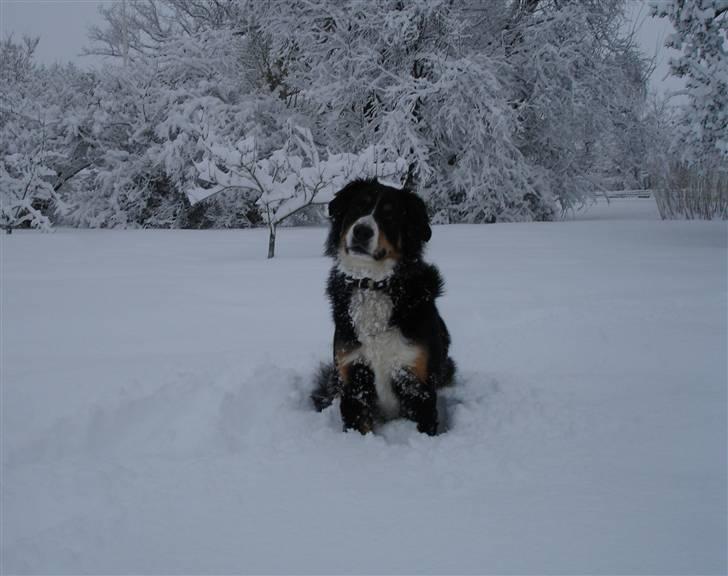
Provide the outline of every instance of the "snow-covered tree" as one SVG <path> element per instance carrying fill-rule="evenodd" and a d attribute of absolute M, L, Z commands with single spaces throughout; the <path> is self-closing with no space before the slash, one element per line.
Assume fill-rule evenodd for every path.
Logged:
<path fill-rule="evenodd" d="M 670 59 L 671 72 L 685 80 L 684 94 L 688 100 L 677 108 L 670 130 L 665 132 L 663 149 L 656 157 L 655 166 L 656 199 L 662 218 L 699 218 L 703 219 L 728 218 L 728 0 L 671 0 L 652 3 L 653 16 L 668 17 L 676 31 L 666 39 L 666 45 L 678 51 L 678 55 Z"/>
<path fill-rule="evenodd" d="M 72 162 L 77 130 L 75 110 L 83 102 L 85 75 L 72 66 L 44 68 L 36 65 L 32 56 L 39 41 L 25 38 L 21 44 L 8 37 L 0 45 L 0 219 L 9 232 L 12 227 L 25 226 L 48 229 L 52 221 L 65 206 L 61 195 L 67 190 L 69 181 L 79 172 Z"/>
<path fill-rule="evenodd" d="M 519 220 L 547 220 L 598 190 L 605 173 L 638 178 L 636 162 L 643 145 L 644 65 L 620 30 L 624 0 L 373 0 L 367 3 L 356 0 L 125 0 L 101 8 L 105 24 L 91 32 L 90 52 L 106 56 L 104 68 L 88 75 L 69 69 L 44 70 L 37 93 L 61 94 L 60 103 L 34 95 L 23 109 L 43 111 L 42 130 L 31 130 L 34 139 L 45 133 L 43 148 L 26 144 L 23 159 L 4 152 L 6 180 L 40 176 L 55 194 L 48 205 L 65 206 L 63 222 L 87 226 L 244 226 L 290 222 L 307 212 L 296 203 L 310 204 L 294 158 L 303 170 L 368 150 L 407 161 L 407 183 L 425 197 L 435 222 L 485 222 Z M 192 204 L 189 194 L 203 186 L 218 187 L 240 163 L 222 153 L 248 154 L 253 143 L 257 173 L 276 173 L 265 187 L 229 187 Z M 206 175 L 199 169 L 204 162 L 221 170 Z M 44 169 L 30 169 L 40 161 L 35 151 L 42 151 Z M 296 185 L 281 177 L 294 173 Z"/>
<path fill-rule="evenodd" d="M 247 137 L 231 145 L 207 142 L 208 153 L 203 161 L 196 164 L 200 180 L 205 186 L 192 189 L 188 192 L 191 202 L 196 203 L 218 193 L 233 189 L 254 197 L 269 231 L 268 258 L 274 258 L 277 227 L 286 220 L 309 206 L 328 203 L 337 190 L 353 179 L 376 177 L 401 184 L 406 171 L 406 162 L 402 159 L 387 160 L 385 151 L 370 147 L 358 154 L 346 153 L 328 153 L 325 159 L 321 157 L 310 130 L 288 124 L 288 137 L 280 149 L 262 151 L 255 137 Z"/>
<path fill-rule="evenodd" d="M 620 35 L 623 1 L 481 0 L 458 4 L 447 0 L 377 0 L 372 2 L 312 0 L 282 1 L 257 4 L 256 13 L 260 27 L 269 36 L 270 59 L 284 75 L 283 83 L 296 97 L 296 105 L 315 114 L 318 131 L 334 149 L 349 149 L 373 143 L 395 150 L 410 162 L 409 181 L 427 198 L 437 221 L 486 221 L 554 218 L 557 202 L 564 209 L 598 188 L 591 173 L 601 169 L 616 147 L 606 145 L 628 122 L 634 122 L 646 76 L 630 42 Z"/>
<path fill-rule="evenodd" d="M 201 159 L 204 149 L 200 143 L 211 133 L 235 139 L 252 129 L 251 124 L 263 125 L 269 114 L 248 97 L 239 56 L 244 39 L 233 34 L 229 27 L 212 28 L 199 23 L 194 26 L 184 16 L 183 9 L 199 8 L 204 16 L 204 2 L 169 2 L 159 3 L 135 2 L 128 5 L 127 33 L 136 35 L 139 46 L 132 51 L 126 67 L 120 59 L 100 73 L 94 123 L 101 156 L 94 168 L 94 182 L 86 202 L 79 204 L 78 222 L 90 225 L 167 227 L 221 225 L 244 225 L 256 220 L 245 197 L 221 196 L 205 204 L 210 213 L 191 208 L 185 191 L 196 182 L 197 175 L 194 164 Z M 97 41 L 103 36 L 113 45 L 121 31 L 116 16 L 121 7 L 114 5 L 105 10 L 109 25 L 105 32 L 97 31 Z M 118 51 L 110 50 L 109 55 L 119 56 Z M 154 31 L 154 42 L 148 37 Z"/>
<path fill-rule="evenodd" d="M 24 153 L 4 154 L 0 167 L 0 224 L 10 233 L 13 227 L 29 226 L 45 230 L 49 229 L 51 224 L 48 214 L 49 205 L 57 198 L 50 180 L 55 176 L 55 171 L 48 167 L 48 152 L 45 147 L 44 137 L 41 135 L 39 139 L 24 140 L 20 143 Z"/>
<path fill-rule="evenodd" d="M 89 33 L 90 47 L 85 51 L 90 54 L 114 57 L 126 65 L 144 57 L 154 56 L 171 41 L 187 37 L 198 37 L 212 30 L 225 29 L 239 17 L 243 4 L 235 0 L 120 0 L 106 5 L 101 5 L 98 10 L 104 21 L 104 25 L 95 25 L 90 28 Z"/>
<path fill-rule="evenodd" d="M 515 89 L 514 101 L 520 120 L 518 139 L 519 150 L 538 168 L 544 184 L 557 197 L 562 208 L 570 208 L 584 199 L 585 195 L 599 191 L 604 174 L 637 172 L 637 158 L 624 154 L 630 146 L 643 140 L 641 119 L 646 95 L 647 62 L 638 52 L 631 37 L 622 34 L 623 4 L 622 0 L 568 0 L 564 2 L 529 1 L 509 26 L 505 41 L 512 68 L 512 82 Z"/>
<path fill-rule="evenodd" d="M 275 2 L 258 7 L 261 26 L 271 38 L 271 51 L 281 70 L 286 70 L 285 85 L 297 94 L 298 105 L 316 115 L 317 130 L 333 150 L 355 150 L 373 144 L 395 151 L 409 162 L 408 184 L 415 186 L 431 202 L 437 220 L 523 219 L 529 216 L 522 199 L 529 190 L 535 192 L 530 169 L 512 141 L 516 119 L 498 71 L 505 65 L 502 58 L 473 50 L 469 41 L 468 18 L 448 0 L 417 0 L 410 2 L 383 0 L 368 3 L 313 1 Z M 452 198 L 463 199 L 452 214 Z M 521 201 L 508 202 L 516 195 Z"/>
<path fill-rule="evenodd" d="M 653 3 L 652 14 L 662 17 L 668 17 L 676 31 L 666 39 L 666 46 L 679 50 L 679 55 L 670 59 L 670 67 L 673 74 L 685 79 L 685 92 L 689 101 L 680 122 L 680 139 L 684 160 L 695 161 L 706 155 L 728 158 L 728 0 L 665 0 Z"/>
<path fill-rule="evenodd" d="M 95 181 L 85 207 L 97 206 L 82 215 L 82 220 L 96 225 L 189 226 L 193 227 L 254 225 L 264 221 L 254 198 L 232 191 L 222 192 L 191 206 L 186 193 L 197 186 L 198 173 L 195 167 L 205 156 L 208 142 L 235 142 L 252 136 L 264 150 L 280 147 L 286 138 L 286 124 L 295 115 L 261 77 L 265 67 L 255 32 L 242 19 L 241 3 L 228 1 L 174 0 L 144 1 L 113 4 L 101 10 L 106 26 L 92 30 L 90 52 L 112 57 L 115 63 L 101 74 L 96 125 L 104 156 L 94 169 Z"/>

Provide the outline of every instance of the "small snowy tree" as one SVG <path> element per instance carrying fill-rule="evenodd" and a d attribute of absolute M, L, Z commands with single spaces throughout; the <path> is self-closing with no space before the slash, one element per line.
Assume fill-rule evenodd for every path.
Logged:
<path fill-rule="evenodd" d="M 0 222 L 9 234 L 12 228 L 26 226 L 47 230 L 52 226 L 48 214 L 48 205 L 58 198 L 50 181 L 57 173 L 47 166 L 48 156 L 42 138 L 37 148 L 32 148 L 32 144 L 25 145 L 25 152 L 5 155 L 0 163 Z"/>
<path fill-rule="evenodd" d="M 208 153 L 203 161 L 196 164 L 200 181 L 206 186 L 193 189 L 188 192 L 191 202 L 195 203 L 226 190 L 234 189 L 253 194 L 269 231 L 268 258 L 274 258 L 277 227 L 287 219 L 311 205 L 328 203 L 336 191 L 354 178 L 377 177 L 400 183 L 406 171 L 406 164 L 402 158 L 385 162 L 386 152 L 371 147 L 358 154 L 343 153 L 337 154 L 328 153 L 326 160 L 321 158 L 310 130 L 295 126 L 289 126 L 287 139 L 282 147 L 262 154 L 255 137 L 243 138 L 232 146 L 207 142 Z"/>

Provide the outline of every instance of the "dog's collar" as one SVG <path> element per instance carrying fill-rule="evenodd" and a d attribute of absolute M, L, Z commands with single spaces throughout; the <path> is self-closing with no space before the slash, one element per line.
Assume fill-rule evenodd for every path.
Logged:
<path fill-rule="evenodd" d="M 382 280 L 376 281 L 370 278 L 354 278 L 345 274 L 344 277 L 346 284 L 361 289 L 379 291 L 386 290 L 389 286 L 389 277 Z"/>

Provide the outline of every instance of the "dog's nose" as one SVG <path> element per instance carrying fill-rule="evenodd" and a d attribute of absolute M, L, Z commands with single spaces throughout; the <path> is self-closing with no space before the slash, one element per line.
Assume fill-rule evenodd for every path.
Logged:
<path fill-rule="evenodd" d="M 365 243 L 369 241 L 372 237 L 374 233 L 371 227 L 363 224 L 357 224 L 353 229 L 352 233 L 354 241 L 358 243 Z"/>

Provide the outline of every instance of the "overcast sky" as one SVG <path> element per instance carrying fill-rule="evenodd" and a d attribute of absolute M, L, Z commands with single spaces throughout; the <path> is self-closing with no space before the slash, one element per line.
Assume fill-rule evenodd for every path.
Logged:
<path fill-rule="evenodd" d="M 97 8 L 102 2 L 95 0 L 0 0 L 0 21 L 3 38 L 12 33 L 18 39 L 24 35 L 39 36 L 40 40 L 36 55 L 40 62 L 47 63 L 73 61 L 81 65 L 87 63 L 86 57 L 81 57 L 82 47 L 86 45 L 87 29 L 89 25 L 101 23 Z"/>
<path fill-rule="evenodd" d="M 57 61 L 74 61 L 82 66 L 94 64 L 94 60 L 80 55 L 85 44 L 88 25 L 101 23 L 97 7 L 102 3 L 108 4 L 111 0 L 10 0 L 0 0 L 0 21 L 3 38 L 11 33 L 17 38 L 27 35 L 39 36 L 41 40 L 37 52 L 38 61 L 49 63 Z M 661 92 L 679 89 L 681 85 L 681 80 L 669 76 L 667 62 L 670 50 L 663 47 L 665 37 L 673 29 L 665 19 L 650 18 L 648 3 L 640 0 L 628 0 L 628 9 L 631 23 L 637 28 L 637 35 L 644 54 L 657 57 L 657 67 L 651 81 L 654 88 Z"/>

